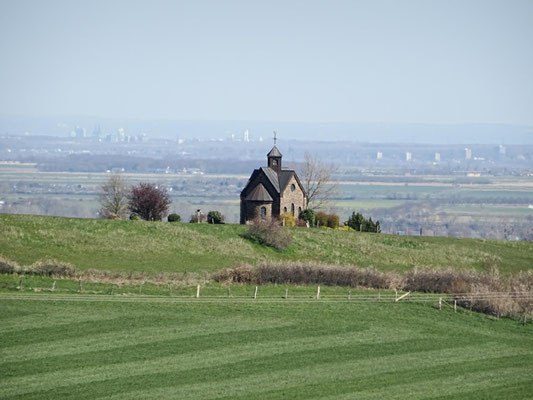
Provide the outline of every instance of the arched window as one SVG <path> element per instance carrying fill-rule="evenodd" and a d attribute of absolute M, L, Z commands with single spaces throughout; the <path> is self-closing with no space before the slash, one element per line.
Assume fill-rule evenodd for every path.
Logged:
<path fill-rule="evenodd" d="M 284 207 L 283 210 L 284 214 L 285 213 L 288 211 L 287 207 Z"/>
<path fill-rule="evenodd" d="M 290 188 L 292 192 L 293 191 L 294 191 L 296 187 L 295 188 L 295 184 L 291 184 Z"/>
<path fill-rule="evenodd" d="M 301 214 L 302 210 L 302 208 L 300 207 L 298 207 L 298 216 Z"/>
<path fill-rule="evenodd" d="M 260 210 L 261 215 L 261 219 L 265 219 L 266 217 L 267 210 L 265 206 L 262 206 Z"/>
<path fill-rule="evenodd" d="M 294 217 L 295 211 L 295 207 L 293 202 L 291 205 L 291 212 Z"/>

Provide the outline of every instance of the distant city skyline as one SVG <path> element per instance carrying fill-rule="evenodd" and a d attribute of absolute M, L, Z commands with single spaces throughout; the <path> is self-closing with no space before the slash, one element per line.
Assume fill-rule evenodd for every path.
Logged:
<path fill-rule="evenodd" d="M 312 123 L 333 122 L 382 124 L 458 124 L 473 123 L 533 126 L 533 51 L 533 2 L 525 0 L 498 1 L 490 0 L 455 1 L 393 0 L 359 1 L 282 1 L 260 2 L 232 1 L 93 1 L 89 2 L 58 0 L 43 1 L 3 0 L 0 4 L 0 116 L 48 116 L 73 115 L 131 119 L 207 121 L 271 121 Z"/>

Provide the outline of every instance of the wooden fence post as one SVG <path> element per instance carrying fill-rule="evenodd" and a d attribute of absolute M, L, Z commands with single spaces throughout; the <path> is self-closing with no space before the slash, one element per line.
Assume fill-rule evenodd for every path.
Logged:
<path fill-rule="evenodd" d="M 442 306 L 442 299 L 443 298 L 439 297 L 439 312 L 441 310 Z"/>
<path fill-rule="evenodd" d="M 454 300 L 454 312 L 457 312 L 457 302 L 458 301 Z"/>
<path fill-rule="evenodd" d="M 395 301 L 396 302 L 398 302 L 404 298 L 408 297 L 409 296 L 411 292 L 410 291 L 406 293 L 401 296 L 396 298 Z"/>
<path fill-rule="evenodd" d="M 54 279 L 53 285 L 51 290 L 54 291 L 55 291 L 56 287 L 56 282 Z"/>
<path fill-rule="evenodd" d="M 254 297 L 255 300 L 257 298 L 258 286 L 255 286 Z"/>
<path fill-rule="evenodd" d="M 317 291 L 317 297 L 316 295 L 317 300 L 320 299 L 320 286 L 318 286 Z"/>
<path fill-rule="evenodd" d="M 397 289 L 395 289 L 395 301 L 397 301 L 398 293 Z"/>
<path fill-rule="evenodd" d="M 200 297 L 200 286 L 199 284 L 197 285 L 196 298 L 198 298 Z"/>
<path fill-rule="evenodd" d="M 83 280 L 79 279 L 79 291 L 81 294 L 83 289 L 82 285 L 82 281 Z"/>

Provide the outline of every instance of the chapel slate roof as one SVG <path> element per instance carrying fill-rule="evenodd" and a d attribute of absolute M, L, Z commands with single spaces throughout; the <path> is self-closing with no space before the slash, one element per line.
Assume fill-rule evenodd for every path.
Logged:
<path fill-rule="evenodd" d="M 282 157 L 282 155 L 279 151 L 277 147 L 274 144 L 274 146 L 271 150 L 267 155 L 267 157 Z"/>
<path fill-rule="evenodd" d="M 282 193 L 287 186 L 291 178 L 295 174 L 295 170 L 282 170 L 278 173 L 271 168 L 265 167 L 261 167 L 261 170 L 265 175 L 276 191 L 278 193 Z"/>
<path fill-rule="evenodd" d="M 273 201 L 272 197 L 270 196 L 268 192 L 262 184 L 260 183 L 255 187 L 245 199 L 245 200 L 252 201 L 259 201 L 266 202 Z"/>
<path fill-rule="evenodd" d="M 279 174 L 278 173 L 279 179 L 279 184 L 281 192 L 283 192 L 287 186 L 291 178 L 295 172 L 293 171 L 295 170 L 281 170 Z"/>
<path fill-rule="evenodd" d="M 279 183 L 278 174 L 272 169 L 268 167 L 260 167 L 261 170 L 265 175 L 273 186 L 277 193 L 280 193 L 280 187 Z"/>

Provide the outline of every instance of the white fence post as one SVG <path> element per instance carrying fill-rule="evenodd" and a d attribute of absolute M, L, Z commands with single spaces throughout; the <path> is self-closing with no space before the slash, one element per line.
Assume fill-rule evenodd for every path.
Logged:
<path fill-rule="evenodd" d="M 199 284 L 197 285 L 196 298 L 198 298 L 200 297 L 200 286 Z"/>
<path fill-rule="evenodd" d="M 454 300 L 454 312 L 457 312 L 457 302 L 458 301 Z"/>
<path fill-rule="evenodd" d="M 317 291 L 317 298 L 316 296 L 317 300 L 320 299 L 320 286 L 318 286 Z"/>
<path fill-rule="evenodd" d="M 441 310 L 442 306 L 442 299 L 443 298 L 439 297 L 439 312 Z"/>
<path fill-rule="evenodd" d="M 255 286 L 254 297 L 255 300 L 257 298 L 258 286 Z"/>

